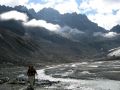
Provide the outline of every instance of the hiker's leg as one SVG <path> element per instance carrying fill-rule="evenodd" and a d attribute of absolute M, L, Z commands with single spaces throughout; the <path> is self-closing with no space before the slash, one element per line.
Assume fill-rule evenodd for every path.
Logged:
<path fill-rule="evenodd" d="M 33 85 L 35 85 L 35 76 L 32 78 L 34 78 Z"/>
<path fill-rule="evenodd" d="M 34 88 L 35 78 L 35 76 L 31 76 L 31 84 L 32 88 Z"/>
<path fill-rule="evenodd" d="M 29 76 L 29 82 L 31 87 L 33 88 L 34 84 L 34 76 Z"/>

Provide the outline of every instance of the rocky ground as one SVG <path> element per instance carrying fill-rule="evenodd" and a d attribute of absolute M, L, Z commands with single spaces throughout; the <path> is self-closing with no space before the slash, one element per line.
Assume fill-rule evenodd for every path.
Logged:
<path fill-rule="evenodd" d="M 59 78 L 65 78 L 80 79 L 87 80 L 102 79 L 118 80 L 119 81 L 120 79 L 120 62 L 119 60 L 115 60 L 113 61 L 105 61 L 89 62 L 84 62 L 80 63 L 68 64 L 64 65 L 64 64 L 60 66 L 52 68 L 46 69 L 45 72 L 47 75 L 51 75 L 52 77 Z"/>
<path fill-rule="evenodd" d="M 67 64 L 55 65 L 47 67 L 41 68 L 36 68 L 40 70 L 36 71 L 38 72 L 38 76 L 36 76 L 35 90 L 120 90 L 120 61 L 118 60 L 114 60 L 116 61 L 105 61 L 91 62 L 73 63 Z M 27 67 L 12 67 L 10 68 L 1 68 L 0 71 L 1 72 L 0 77 L 0 90 L 26 90 L 27 86 L 28 86 L 26 74 Z"/>
<path fill-rule="evenodd" d="M 27 90 L 27 88 L 29 85 L 29 83 L 27 81 L 27 76 L 26 74 L 28 67 L 14 66 L 15 67 L 11 66 L 13 67 L 6 67 L 0 68 L 0 90 Z M 35 90 L 40 90 L 38 89 L 43 90 L 47 89 L 48 86 L 52 86 L 51 85 L 59 83 L 60 82 L 56 82 L 47 80 L 42 79 L 44 80 L 38 80 L 36 77 Z M 43 67 L 39 66 L 36 66 L 36 69 L 44 68 Z M 45 86 L 46 88 L 44 88 Z"/>

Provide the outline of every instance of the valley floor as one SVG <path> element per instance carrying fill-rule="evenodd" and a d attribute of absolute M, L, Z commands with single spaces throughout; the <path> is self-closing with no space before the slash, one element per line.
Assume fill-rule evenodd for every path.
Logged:
<path fill-rule="evenodd" d="M 47 67 L 43 69 L 37 70 L 38 74 L 39 75 L 35 77 L 39 80 L 44 80 L 55 81 L 55 82 L 59 81 L 59 83 L 50 86 L 38 87 L 40 86 L 35 86 L 35 90 L 120 90 L 120 61 L 118 60 L 114 60 L 116 61 L 105 61 L 91 62 L 73 63 L 67 64 L 55 65 Z M 26 90 L 25 88 L 28 86 L 24 85 L 13 85 L 5 83 L 0 85 L 0 90 Z M 24 70 L 26 69 L 25 67 Z"/>
<path fill-rule="evenodd" d="M 115 72 L 117 72 L 119 73 L 118 69 L 116 71 L 116 68 L 120 68 L 119 67 L 118 63 L 119 61 L 114 62 L 112 61 L 103 61 L 101 62 L 94 62 L 90 63 L 86 62 L 81 63 L 67 64 L 66 64 L 50 67 L 48 69 L 44 70 L 45 69 L 41 70 L 38 70 L 39 75 L 38 78 L 40 79 L 44 78 L 51 81 L 60 81 L 60 83 L 54 86 L 48 87 L 51 88 L 57 89 L 60 90 L 65 90 L 63 89 L 68 90 L 120 90 L 120 81 L 118 80 L 110 80 L 110 78 L 113 79 L 116 77 L 118 78 L 119 77 L 118 74 L 114 73 Z M 105 73 L 105 72 L 108 74 L 109 75 L 104 77 L 104 75 L 103 74 L 100 76 L 96 76 L 98 72 L 100 73 Z M 100 71 L 104 67 L 105 70 Z M 112 73 L 107 73 L 107 72 L 114 72 Z M 92 76 L 91 74 L 96 74 Z M 91 72 L 89 71 L 94 70 Z M 112 70 L 110 69 L 113 68 Z M 101 71 L 105 71 L 104 72 L 103 72 Z"/>

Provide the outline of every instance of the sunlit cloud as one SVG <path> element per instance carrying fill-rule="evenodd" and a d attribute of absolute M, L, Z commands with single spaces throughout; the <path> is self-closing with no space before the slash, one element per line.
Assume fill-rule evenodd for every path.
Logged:
<path fill-rule="evenodd" d="M 26 22 L 28 20 L 28 16 L 24 13 L 23 13 L 16 11 L 10 11 L 0 14 L 0 19 L 3 20 L 11 20 L 9 19 L 20 20 Z"/>
<path fill-rule="evenodd" d="M 115 0 L 114 0 L 114 4 L 113 2 L 109 2 L 113 0 L 82 0 L 84 1 L 80 4 L 79 9 L 81 9 L 81 11 L 85 12 L 86 10 L 86 12 L 90 10 L 96 10 L 98 14 L 99 13 L 104 14 L 112 13 L 114 9 L 115 10 L 120 9 L 119 4 L 120 6 L 120 2 L 118 2 Z"/>
<path fill-rule="evenodd" d="M 114 26 L 118 24 L 119 24 L 119 14 L 115 15 L 111 14 L 107 14 L 107 15 L 96 13 L 98 14 L 92 15 L 88 15 L 88 18 L 92 21 L 96 23 L 98 23 L 99 26 L 103 27 L 108 30 L 109 30 Z"/>
<path fill-rule="evenodd" d="M 103 36 L 109 38 L 110 38 L 114 37 L 118 35 L 116 32 L 111 32 L 107 33 Z"/>
<path fill-rule="evenodd" d="M 11 19 L 23 21 L 21 22 L 26 26 L 40 27 L 43 27 L 51 31 L 56 31 L 60 29 L 61 27 L 60 26 L 56 24 L 48 23 L 47 22 L 43 20 L 39 20 L 33 19 L 29 21 L 28 20 L 28 16 L 24 13 L 23 13 L 16 11 L 10 11 L 0 14 L 0 20 L 10 20 Z"/>
<path fill-rule="evenodd" d="M 60 29 L 60 26 L 56 24 L 55 25 L 51 23 L 47 23 L 47 22 L 43 20 L 39 20 L 33 19 L 23 24 L 26 26 L 30 26 L 39 27 L 43 27 L 51 31 L 56 31 Z"/>
<path fill-rule="evenodd" d="M 88 18 L 92 21 L 98 23 L 98 25 L 105 28 L 109 30 L 110 29 L 114 26 L 118 24 L 120 24 L 120 18 L 119 20 L 120 12 L 119 14 L 120 8 L 120 0 L 83 0 L 83 1 L 79 7 L 79 8 L 81 12 L 82 13 L 87 14 Z M 92 13 L 92 11 L 95 11 L 95 13 Z"/>
<path fill-rule="evenodd" d="M 42 3 L 32 3 L 34 2 L 28 3 L 30 4 L 26 6 L 29 8 L 34 8 L 36 12 L 37 12 L 42 9 L 45 8 L 49 8 L 47 7 L 53 8 L 59 11 L 61 14 L 68 13 L 76 12 L 79 13 L 78 5 L 76 1 L 77 0 L 46 0 L 44 1 L 44 0 L 40 2 Z"/>
<path fill-rule="evenodd" d="M 94 36 L 99 36 L 107 38 L 112 38 L 117 36 L 120 35 L 115 32 L 101 33 L 103 32 L 97 32 L 92 35 Z"/>
<path fill-rule="evenodd" d="M 17 5 L 26 5 L 27 4 L 29 0 L 0 0 L 0 5 L 4 5 L 13 7 Z"/>
<path fill-rule="evenodd" d="M 77 2 L 74 1 L 76 0 L 68 0 L 66 1 L 65 1 L 55 6 L 54 8 L 57 10 L 62 14 L 67 13 L 65 12 L 70 13 L 75 12 L 79 13 L 79 11 Z M 61 7 L 62 7 L 62 8 L 61 9 Z"/>

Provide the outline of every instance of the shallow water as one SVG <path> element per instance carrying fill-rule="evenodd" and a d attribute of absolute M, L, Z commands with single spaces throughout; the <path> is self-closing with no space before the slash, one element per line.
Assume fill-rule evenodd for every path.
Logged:
<path fill-rule="evenodd" d="M 74 78 L 69 78 L 69 77 L 71 74 L 74 75 L 74 71 L 76 70 L 80 71 L 80 75 L 82 71 L 82 74 L 86 75 L 87 74 L 92 74 L 89 72 L 91 69 L 95 70 L 99 70 L 102 67 L 103 70 L 103 67 L 108 70 L 110 68 L 114 68 L 119 67 L 118 62 L 117 63 L 113 62 L 95 62 L 91 63 L 83 62 L 84 63 L 80 63 L 68 64 L 66 66 L 66 64 L 55 66 L 40 70 L 36 71 L 38 72 L 38 78 L 40 79 L 44 79 L 52 81 L 60 81 L 60 83 L 56 85 L 49 87 L 50 88 L 56 88 L 60 90 L 64 89 L 75 90 L 120 90 L 120 81 L 112 80 L 106 79 L 108 78 L 103 78 L 103 79 L 98 77 L 97 79 L 95 78 L 91 79 L 93 80 L 83 79 L 85 80 L 81 79 L 75 79 L 78 77 Z M 49 72 L 47 76 L 45 73 L 47 69 L 47 72 Z M 56 73 L 60 76 L 54 77 L 54 75 L 56 75 Z M 69 76 L 66 78 L 67 77 L 63 77 L 63 75 L 65 76 Z M 99 71 L 97 71 L 94 73 L 97 74 L 95 73 Z M 89 78 L 91 78 L 90 75 Z M 115 68 L 114 70 L 116 70 Z M 86 77 L 88 77 L 87 75 Z M 112 66 L 114 67 L 111 67 Z M 111 69 L 110 70 L 111 72 Z M 86 71 L 83 71 L 84 70 Z"/>

